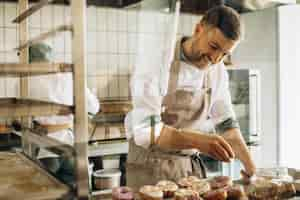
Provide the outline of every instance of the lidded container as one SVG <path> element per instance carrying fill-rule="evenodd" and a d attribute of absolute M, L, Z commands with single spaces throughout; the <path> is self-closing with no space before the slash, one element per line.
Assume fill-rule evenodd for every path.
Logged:
<path fill-rule="evenodd" d="M 119 169 L 104 169 L 102 170 L 98 170 L 93 173 L 94 183 L 94 187 L 99 190 L 111 189 L 115 187 L 119 187 L 120 186 L 120 182 L 121 172 Z"/>

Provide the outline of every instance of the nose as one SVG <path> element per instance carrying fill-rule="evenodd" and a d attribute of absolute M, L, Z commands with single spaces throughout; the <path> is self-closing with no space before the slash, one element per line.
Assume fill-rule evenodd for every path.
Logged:
<path fill-rule="evenodd" d="M 215 52 L 211 52 L 209 55 L 209 58 L 211 63 L 215 64 L 221 61 L 222 57 L 223 57 L 222 53 L 218 51 L 213 51 Z"/>

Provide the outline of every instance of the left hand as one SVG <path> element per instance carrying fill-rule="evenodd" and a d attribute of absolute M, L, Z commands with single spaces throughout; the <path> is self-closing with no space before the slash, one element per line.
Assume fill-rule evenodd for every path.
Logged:
<path fill-rule="evenodd" d="M 234 128 L 227 131 L 223 134 L 221 135 L 231 146 L 235 154 L 236 158 L 240 160 L 243 164 L 245 168 L 245 170 L 243 174 L 250 178 L 255 174 L 256 168 L 256 167 L 250 153 L 246 144 L 243 138 L 239 129 L 238 128 Z"/>

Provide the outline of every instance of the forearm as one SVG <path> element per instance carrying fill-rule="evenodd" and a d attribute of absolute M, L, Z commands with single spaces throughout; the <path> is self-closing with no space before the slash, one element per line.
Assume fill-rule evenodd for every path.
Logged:
<path fill-rule="evenodd" d="M 236 156 L 236 158 L 242 162 L 246 170 L 249 175 L 253 175 L 254 174 L 256 169 L 255 164 L 253 160 L 250 152 L 242 136 L 241 132 L 239 128 L 233 128 L 227 130 L 221 135 L 232 147 Z"/>
<path fill-rule="evenodd" d="M 165 125 L 164 125 L 161 131 L 160 135 L 156 141 L 156 144 L 162 148 L 169 149 L 174 149 L 178 150 L 191 149 L 197 148 L 199 146 L 198 142 L 200 138 L 202 133 L 198 132 L 187 131 L 181 130 Z"/>
<path fill-rule="evenodd" d="M 201 152 L 212 157 L 221 161 L 228 162 L 234 157 L 234 153 L 230 146 L 222 137 L 215 134 L 210 134 L 202 133 L 197 131 L 183 130 L 179 130 L 168 126 L 164 126 L 159 137 L 156 142 L 159 147 L 167 149 L 181 150 L 190 149 L 196 149 Z"/>

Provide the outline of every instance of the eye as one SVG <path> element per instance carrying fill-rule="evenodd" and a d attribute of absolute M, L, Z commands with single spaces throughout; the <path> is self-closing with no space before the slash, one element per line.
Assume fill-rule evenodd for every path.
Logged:
<path fill-rule="evenodd" d="M 209 44 L 211 49 L 216 50 L 219 48 L 217 46 L 213 44 Z"/>

